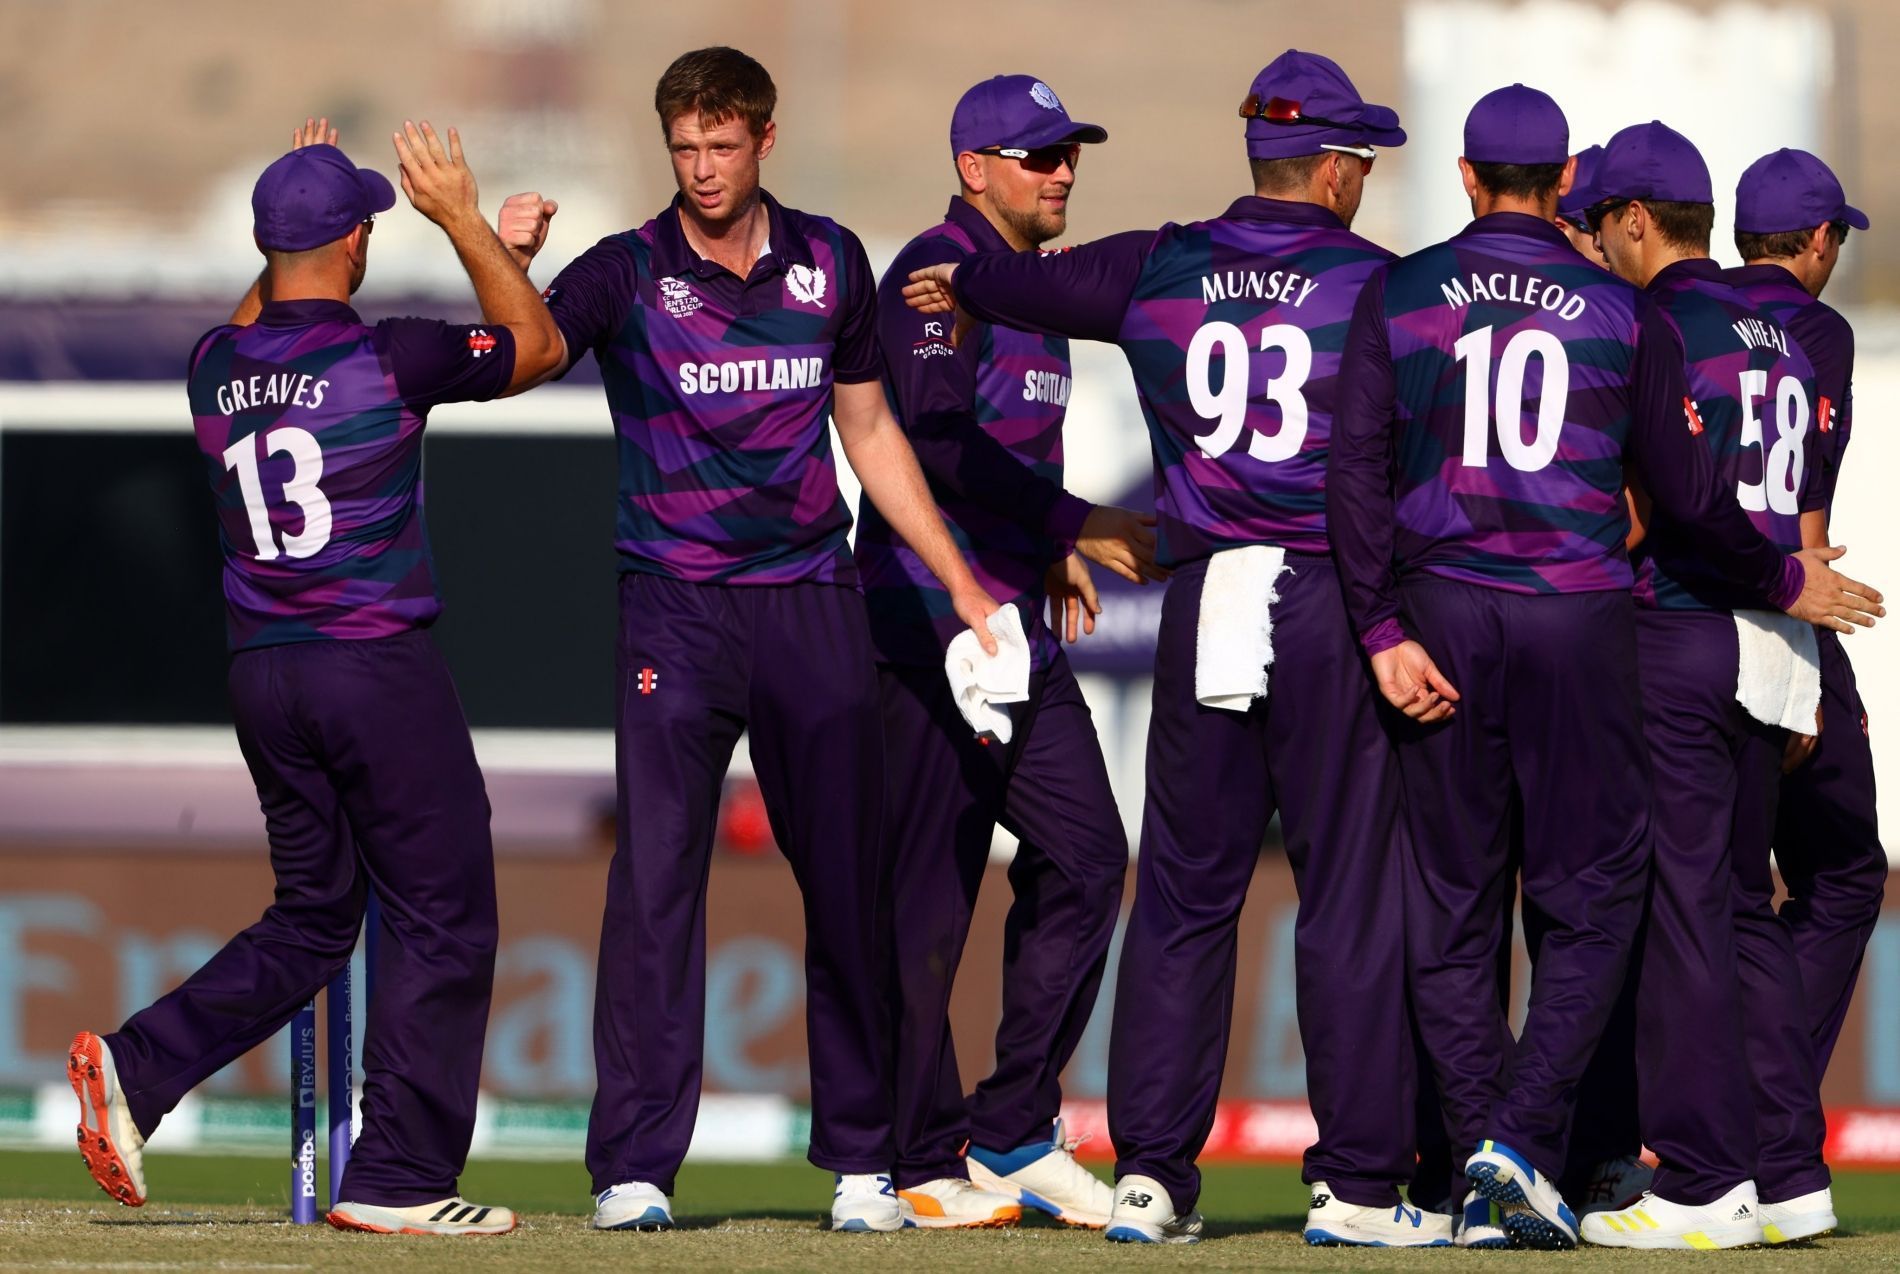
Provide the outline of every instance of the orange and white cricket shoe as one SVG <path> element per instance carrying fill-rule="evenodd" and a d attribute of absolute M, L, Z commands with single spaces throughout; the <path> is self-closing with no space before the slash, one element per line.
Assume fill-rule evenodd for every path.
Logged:
<path fill-rule="evenodd" d="M 1022 1204 L 1013 1198 L 976 1187 L 968 1179 L 947 1177 L 935 1179 L 897 1191 L 905 1228 L 1003 1228 L 1018 1225 L 1022 1216 Z"/>
<path fill-rule="evenodd" d="M 387 1207 L 351 1202 L 340 1203 L 325 1216 L 329 1224 L 339 1230 L 381 1234 L 481 1236 L 507 1234 L 517 1227 L 517 1215 L 505 1207 L 476 1205 L 457 1196 L 412 1207 Z"/>
<path fill-rule="evenodd" d="M 145 1140 L 134 1123 L 117 1078 L 111 1052 L 101 1036 L 82 1030 L 70 1046 L 68 1064 L 69 1080 L 81 1107 L 76 1143 L 91 1176 L 107 1194 L 125 1206 L 142 1207 L 147 1198 L 142 1169 L 142 1148 Z"/>

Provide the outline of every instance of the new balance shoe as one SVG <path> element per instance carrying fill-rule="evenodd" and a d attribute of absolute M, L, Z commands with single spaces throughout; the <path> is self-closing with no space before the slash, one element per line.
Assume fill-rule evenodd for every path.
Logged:
<path fill-rule="evenodd" d="M 1832 1204 L 1830 1187 L 1777 1203 L 1761 1202 L 1758 1207 L 1760 1220 L 1767 1242 L 1778 1245 L 1818 1237 L 1833 1230 L 1838 1223 Z"/>
<path fill-rule="evenodd" d="M 596 1207 L 592 1220 L 593 1228 L 603 1230 L 628 1230 L 650 1232 L 671 1229 L 674 1225 L 667 1196 L 655 1185 L 642 1181 L 630 1181 L 613 1185 L 595 1196 Z"/>
<path fill-rule="evenodd" d="M 1575 1214 L 1579 1219 L 1598 1212 L 1622 1210 L 1634 1205 L 1650 1190 L 1655 1170 L 1636 1155 L 1627 1155 L 1599 1163 L 1592 1170 L 1589 1184 L 1576 1195 L 1568 1199 Z"/>
<path fill-rule="evenodd" d="M 1303 1237 L 1310 1246 L 1335 1245 L 1382 1247 L 1431 1247 L 1452 1245 L 1452 1218 L 1444 1214 L 1413 1208 L 1402 1202 L 1393 1207 L 1374 1207 L 1351 1204 L 1334 1196 L 1324 1181 L 1314 1182 Z"/>
<path fill-rule="evenodd" d="M 85 1030 L 75 1036 L 68 1055 L 68 1079 L 81 1107 L 76 1143 L 91 1176 L 107 1194 L 125 1206 L 141 1207 L 147 1198 L 142 1169 L 143 1138 L 134 1122 L 118 1082 L 112 1055 L 103 1038 Z"/>
<path fill-rule="evenodd" d="M 841 1174 L 836 1176 L 834 1196 L 831 1212 L 832 1230 L 838 1232 L 891 1232 L 904 1227 L 904 1218 L 898 1196 L 889 1174 Z"/>
<path fill-rule="evenodd" d="M 1484 1250 L 1503 1249 L 1511 1247 L 1510 1236 L 1503 1226 L 1504 1209 L 1474 1190 L 1467 1195 L 1459 1216 L 1455 1241 L 1456 1246 Z"/>
<path fill-rule="evenodd" d="M 339 1230 L 382 1234 L 483 1236 L 506 1234 L 517 1228 L 517 1215 L 508 1208 L 473 1204 L 457 1196 L 413 1207 L 388 1207 L 345 1201 L 326 1214 L 327 1223 Z"/>
<path fill-rule="evenodd" d="M 1710 1204 L 1697 1206 L 1671 1202 L 1649 1192 L 1634 1206 L 1621 1210 L 1595 1213 L 1583 1221 L 1582 1237 L 1591 1244 L 1623 1248 L 1716 1250 L 1759 1245 L 1766 1241 L 1754 1182 L 1744 1182 Z"/>
<path fill-rule="evenodd" d="M 1199 1242 L 1203 1223 L 1198 1211 L 1184 1216 L 1177 1215 L 1167 1191 L 1154 1179 L 1140 1175 L 1130 1175 L 1118 1179 L 1110 1221 L 1103 1235 L 1110 1242 L 1125 1242 L 1181 1244 Z"/>
<path fill-rule="evenodd" d="M 1074 1151 L 1088 1138 L 1067 1139 L 1062 1121 L 1057 1119 L 1051 1140 L 1033 1142 L 1004 1153 L 972 1145 L 966 1158 L 971 1182 L 985 1190 L 1012 1198 L 1025 1207 L 1038 1209 L 1071 1226 L 1099 1229 L 1108 1225 L 1116 1194 L 1111 1186 L 1078 1163 Z"/>
<path fill-rule="evenodd" d="M 1561 1251 L 1574 1248 L 1578 1240 L 1578 1222 L 1552 1181 L 1536 1170 L 1522 1155 L 1502 1143 L 1485 1140 L 1466 1164 L 1465 1173 L 1474 1191 L 1503 1208 L 1502 1223 L 1514 1246 Z"/>
<path fill-rule="evenodd" d="M 1017 1225 L 1022 1218 L 1022 1204 L 1009 1196 L 979 1188 L 964 1178 L 946 1177 L 931 1180 L 916 1186 L 899 1189 L 898 1196 L 903 1226 L 910 1228 L 1002 1228 Z"/>

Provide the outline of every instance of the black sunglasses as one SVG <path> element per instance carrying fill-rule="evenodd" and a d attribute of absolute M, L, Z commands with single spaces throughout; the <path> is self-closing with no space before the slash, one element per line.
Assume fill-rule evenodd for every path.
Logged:
<path fill-rule="evenodd" d="M 1612 198 L 1599 201 L 1584 209 L 1583 214 L 1588 230 L 1593 234 L 1598 233 L 1605 217 L 1622 209 L 1635 201 L 1629 198 Z"/>
<path fill-rule="evenodd" d="M 1082 144 L 1077 142 L 1065 142 L 1030 149 L 1017 147 L 992 147 L 978 149 L 975 153 L 1016 159 L 1029 171 L 1045 175 L 1052 174 L 1065 164 L 1073 171 L 1079 166 Z"/>

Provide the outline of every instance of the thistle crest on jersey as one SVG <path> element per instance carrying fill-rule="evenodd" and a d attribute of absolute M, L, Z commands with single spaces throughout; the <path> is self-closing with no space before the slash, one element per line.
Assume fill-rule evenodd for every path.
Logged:
<path fill-rule="evenodd" d="M 787 288 L 795 300 L 822 308 L 827 284 L 825 274 L 821 268 L 809 267 L 795 263 L 787 270 L 786 277 Z"/>

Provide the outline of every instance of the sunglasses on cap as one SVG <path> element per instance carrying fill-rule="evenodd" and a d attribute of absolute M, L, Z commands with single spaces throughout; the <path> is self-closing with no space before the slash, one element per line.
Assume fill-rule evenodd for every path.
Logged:
<path fill-rule="evenodd" d="M 1007 147 L 991 147 L 978 149 L 974 153 L 1017 159 L 1027 171 L 1045 175 L 1052 174 L 1065 164 L 1073 171 L 1078 167 L 1083 144 L 1077 142 L 1064 142 L 1033 148 Z"/>
<path fill-rule="evenodd" d="M 1263 100 L 1259 94 L 1250 94 L 1240 107 L 1238 114 L 1243 119 L 1259 119 L 1273 124 L 1318 126 L 1360 131 L 1365 127 L 1363 123 L 1340 121 L 1304 113 L 1300 100 L 1274 96 Z"/>

